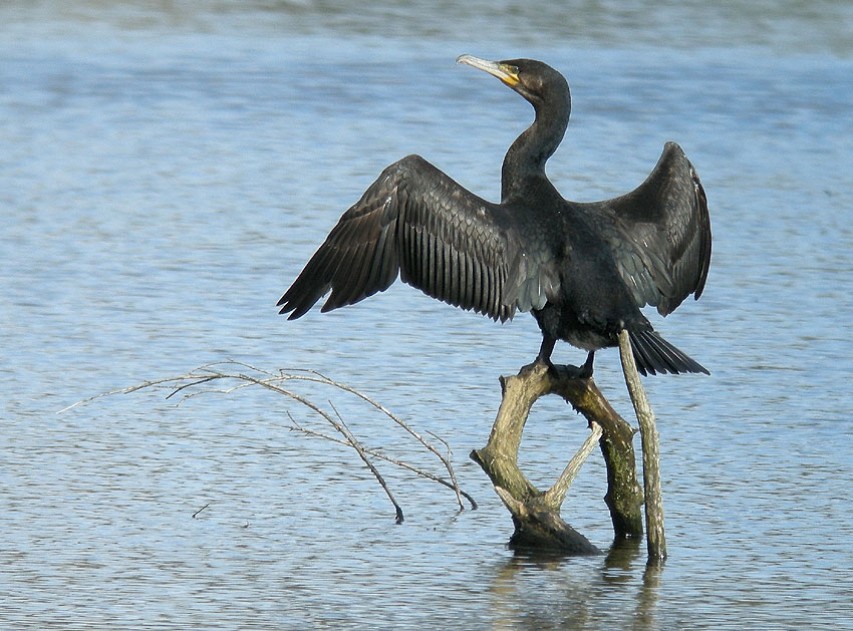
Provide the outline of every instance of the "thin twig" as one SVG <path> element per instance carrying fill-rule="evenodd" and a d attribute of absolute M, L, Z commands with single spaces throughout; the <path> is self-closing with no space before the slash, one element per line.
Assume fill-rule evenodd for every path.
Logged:
<path fill-rule="evenodd" d="M 180 402 L 203 394 L 216 393 L 228 394 L 245 387 L 258 386 L 289 398 L 306 407 L 332 426 L 344 439 L 339 439 L 324 433 L 302 427 L 288 411 L 288 415 L 292 424 L 291 428 L 304 434 L 316 436 L 354 449 L 382 486 L 395 508 L 397 524 L 403 522 L 403 512 L 381 475 L 373 464 L 370 458 L 378 458 L 405 469 L 454 490 L 460 509 L 464 509 L 463 496 L 475 510 L 478 506 L 473 498 L 459 487 L 451 462 L 452 452 L 447 442 L 434 434 L 430 434 L 446 448 L 447 457 L 405 422 L 379 403 L 352 387 L 329 378 L 318 371 L 295 368 L 292 373 L 281 370 L 275 373 L 235 360 L 226 360 L 205 364 L 183 375 L 147 381 L 136 385 L 99 394 L 77 402 L 58 411 L 63 412 L 109 395 L 131 393 L 144 389 L 169 389 L 167 400 L 181 394 Z M 289 381 L 304 381 L 338 389 L 355 396 L 379 411 L 403 429 L 431 453 L 437 457 L 449 474 L 449 481 L 405 462 L 385 455 L 379 450 L 366 447 L 354 436 L 333 404 L 329 402 L 335 416 L 330 414 L 309 398 L 282 385 Z M 230 380 L 238 382 L 232 388 L 201 388 L 205 384 Z M 230 368 L 243 369 L 233 373 Z"/>
<path fill-rule="evenodd" d="M 317 370 L 305 370 L 303 374 L 285 373 L 281 370 L 277 376 L 244 363 L 235 361 L 230 363 L 267 375 L 269 379 L 261 380 L 245 375 L 239 376 L 265 387 L 276 390 L 272 382 L 278 380 L 302 380 L 336 388 L 354 395 L 381 412 L 408 433 L 440 460 L 447 471 L 457 496 L 457 501 L 461 509 L 465 509 L 461 497 L 462 493 L 457 481 L 451 460 L 442 454 L 404 421 L 384 406 L 370 397 L 349 385 L 333 380 Z"/>
<path fill-rule="evenodd" d="M 337 423 L 332 423 L 335 428 L 345 437 L 350 446 L 354 449 L 382 487 L 395 509 L 396 515 L 396 523 L 401 524 L 404 520 L 403 512 L 381 474 L 368 457 L 360 443 L 351 432 L 343 419 L 331 401 L 328 402 L 334 411 L 337 417 Z"/>
<path fill-rule="evenodd" d="M 460 489 L 454 483 L 404 461 L 391 457 L 379 450 L 363 446 L 364 451 L 372 457 L 380 459 L 411 472 L 419 476 L 440 484 L 451 490 L 459 492 L 463 498 L 470 503 L 472 510 L 476 510 L 478 505 L 475 499 L 465 491 Z M 288 413 L 292 423 L 289 429 L 305 435 L 322 439 L 344 446 L 350 446 L 349 442 L 336 437 L 301 425 Z"/>
<path fill-rule="evenodd" d="M 192 514 L 192 518 L 195 519 L 199 514 L 210 506 L 209 502 L 202 507 L 196 511 Z"/>
<path fill-rule="evenodd" d="M 433 432 L 429 431 L 429 435 L 444 445 L 447 453 L 446 458 L 442 459 L 445 464 L 446 468 L 451 479 L 452 487 L 456 494 L 457 500 L 460 510 L 464 510 L 464 505 L 462 501 L 463 492 L 459 486 L 455 474 L 455 472 L 450 464 L 452 460 L 452 455 L 453 453 L 449 443 L 444 439 Z M 476 509 L 477 507 L 476 503 L 468 496 L 468 499 L 473 502 L 473 508 Z"/>
<path fill-rule="evenodd" d="M 440 460 L 446 469 L 453 483 L 460 508 L 464 508 L 461 499 L 461 490 L 458 486 L 453 468 L 450 459 L 445 457 L 416 431 L 405 422 L 381 404 L 363 393 L 350 386 L 333 380 L 318 371 L 310 370 L 307 375 L 285 374 L 280 375 L 282 379 L 292 379 L 308 381 L 334 387 L 352 394 L 361 399 L 381 412 L 408 433 Z"/>
<path fill-rule="evenodd" d="M 200 378 L 196 380 L 182 385 L 174 389 L 165 399 L 170 399 L 170 398 L 186 389 L 190 388 L 221 378 L 221 375 L 211 375 L 211 376 Z"/>

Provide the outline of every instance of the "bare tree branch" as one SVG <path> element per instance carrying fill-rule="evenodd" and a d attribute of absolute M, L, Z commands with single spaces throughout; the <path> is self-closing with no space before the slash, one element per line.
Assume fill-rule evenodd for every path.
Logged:
<path fill-rule="evenodd" d="M 478 505 L 475 499 L 465 491 L 454 485 L 454 483 L 423 469 L 414 466 L 409 463 L 392 457 L 376 449 L 364 447 L 364 451 L 372 457 L 386 461 L 396 466 L 407 470 L 419 476 L 440 484 L 452 490 L 456 491 L 471 504 L 471 508 L 476 510 Z M 337 437 L 301 426 L 288 412 L 292 424 L 288 429 L 301 433 L 307 436 L 315 437 L 345 446 L 350 446 L 348 442 Z M 460 503 L 464 510 L 464 504 Z"/>
<path fill-rule="evenodd" d="M 348 444 L 355 450 L 382 487 L 395 509 L 396 517 L 396 523 L 401 524 L 404 520 L 403 511 L 393 495 L 381 474 L 368 457 L 360 443 L 351 432 L 336 408 L 333 403 L 329 401 L 330 405 L 334 411 L 337 418 L 337 423 L 329 417 L 324 416 L 345 438 Z"/>
<path fill-rule="evenodd" d="M 643 462 L 643 472 L 648 559 L 650 563 L 662 562 L 667 557 L 659 461 L 659 440 L 654 414 L 646 395 L 638 374 L 628 333 L 623 329 L 619 334 L 619 345 L 621 362 L 626 383 L 639 424 L 641 439 Z"/>
<path fill-rule="evenodd" d="M 469 502 L 473 510 L 477 508 L 477 502 L 459 487 L 451 461 L 452 456 L 448 443 L 439 437 L 429 434 L 444 446 L 447 456 L 399 417 L 367 395 L 348 385 L 335 381 L 315 370 L 293 369 L 270 372 L 240 361 L 226 360 L 202 365 L 182 375 L 147 381 L 136 385 L 99 394 L 79 401 L 62 409 L 59 414 L 107 396 L 132 393 L 145 389 L 168 389 L 167 400 L 180 395 L 179 403 L 200 395 L 215 393 L 228 394 L 249 386 L 258 386 L 291 399 L 313 412 L 334 428 L 344 438 L 339 438 L 303 426 L 297 422 L 291 413 L 287 412 L 291 424 L 288 428 L 304 434 L 328 440 L 354 449 L 382 487 L 395 509 L 397 524 L 404 520 L 402 510 L 384 479 L 371 459 L 380 459 L 422 477 L 439 483 L 455 492 L 459 509 L 464 511 L 463 497 Z M 353 434 L 332 402 L 328 401 L 332 414 L 325 410 L 311 398 L 284 386 L 289 382 L 308 382 L 335 389 L 354 396 L 368 404 L 401 428 L 441 462 L 448 474 L 449 480 L 406 462 L 383 454 L 379 449 L 364 446 Z M 213 383 L 233 383 L 230 387 L 212 387 Z"/>

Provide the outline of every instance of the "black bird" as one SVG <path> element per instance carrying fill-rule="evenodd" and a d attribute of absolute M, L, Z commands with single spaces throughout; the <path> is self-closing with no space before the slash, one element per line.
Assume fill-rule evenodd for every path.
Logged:
<path fill-rule="evenodd" d="M 511 145 L 502 164 L 502 199 L 498 205 L 474 195 L 418 155 L 410 155 L 387 167 L 356 204 L 347 210 L 278 304 L 289 319 L 299 318 L 330 290 L 323 312 L 354 303 L 388 288 L 400 274 L 403 281 L 446 303 L 505 321 L 518 311 L 532 311 L 544 336 L 536 361 L 553 367 L 550 357 L 558 338 L 590 352 L 579 374 L 591 376 L 595 349 L 617 346 L 619 330 L 628 330 L 638 370 L 643 374 L 709 371 L 659 336 L 639 308 L 651 304 L 665 317 L 690 294 L 700 298 L 710 264 L 711 234 L 706 197 L 698 176 L 678 144 L 668 142 L 656 166 L 644 183 L 627 195 L 590 204 L 564 200 L 546 176 L 545 165 L 564 137 L 571 110 L 570 89 L 563 75 L 542 62 L 523 58 L 494 62 L 463 54 L 457 61 L 491 73 L 533 105 L 536 119 Z"/>

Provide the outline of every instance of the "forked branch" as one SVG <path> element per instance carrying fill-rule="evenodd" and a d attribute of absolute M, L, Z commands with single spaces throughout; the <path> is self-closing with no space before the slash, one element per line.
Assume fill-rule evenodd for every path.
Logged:
<path fill-rule="evenodd" d="M 566 369 L 549 370 L 543 365 L 533 365 L 523 369 L 515 376 L 501 379 L 502 402 L 486 447 L 472 452 L 471 456 L 490 477 L 498 494 L 511 513 L 516 529 L 510 543 L 518 547 L 550 548 L 573 554 L 587 554 L 598 550 L 561 519 L 560 509 L 569 486 L 581 463 L 589 454 L 597 440 L 604 455 L 608 471 L 608 493 L 606 497 L 617 539 L 642 534 L 641 514 L 642 496 L 636 478 L 632 443 L 633 429 L 609 405 L 591 379 L 578 378 L 577 373 Z M 525 424 L 534 403 L 546 394 L 559 394 L 588 419 L 592 433 L 552 487 L 543 493 L 537 490 L 518 468 L 518 453 Z"/>

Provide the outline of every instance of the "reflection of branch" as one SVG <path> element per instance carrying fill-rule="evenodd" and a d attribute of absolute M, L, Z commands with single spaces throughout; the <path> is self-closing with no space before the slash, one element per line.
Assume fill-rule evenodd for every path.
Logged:
<path fill-rule="evenodd" d="M 405 422 L 379 403 L 350 386 L 335 381 L 316 371 L 299 369 L 290 372 L 282 370 L 275 373 L 263 370 L 242 362 L 229 360 L 203 365 L 183 375 L 144 382 L 133 386 L 96 395 L 73 404 L 59 411 L 66 411 L 108 395 L 132 393 L 144 389 L 169 389 L 168 399 L 180 394 L 181 401 L 203 394 L 215 392 L 227 394 L 244 387 L 258 386 L 287 397 L 306 407 L 332 426 L 344 438 L 338 438 L 300 425 L 289 412 L 290 429 L 353 448 L 380 484 L 395 508 L 397 523 L 403 522 L 402 510 L 371 459 L 380 459 L 454 490 L 459 507 L 464 510 L 463 497 L 470 502 L 473 510 L 478 506 L 472 497 L 460 489 L 450 459 L 450 450 L 446 441 L 433 435 L 447 450 L 446 456 Z M 442 463 L 448 474 L 448 480 L 405 462 L 383 454 L 380 450 L 364 446 L 353 434 L 330 400 L 331 414 L 307 396 L 286 388 L 284 384 L 291 381 L 296 382 L 302 381 L 336 389 L 355 396 L 376 409 L 404 430 Z M 201 387 L 219 381 L 237 383 L 227 388 Z"/>

